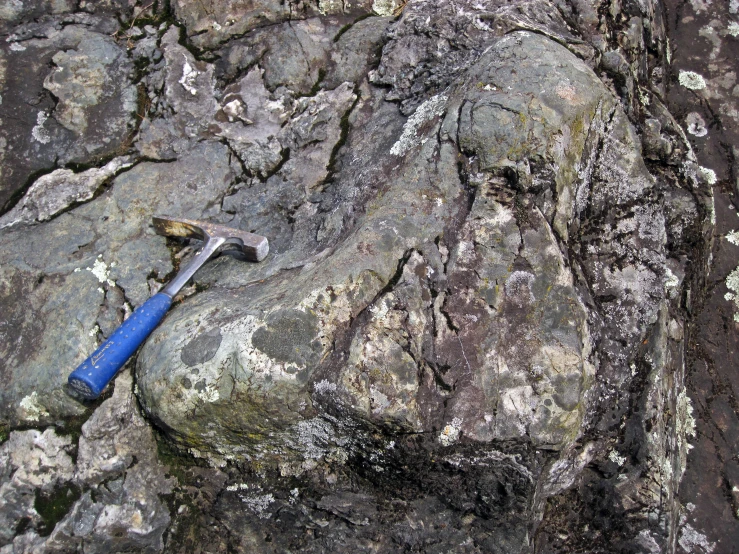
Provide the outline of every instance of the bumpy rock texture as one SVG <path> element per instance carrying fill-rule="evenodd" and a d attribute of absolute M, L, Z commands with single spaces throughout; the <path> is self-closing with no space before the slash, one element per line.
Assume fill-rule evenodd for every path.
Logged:
<path fill-rule="evenodd" d="M 0 466 L 3 482 L 0 494 L 2 508 L 2 553 L 31 552 L 158 552 L 162 550 L 164 533 L 170 522 L 169 511 L 159 496 L 171 493 L 173 482 L 157 459 L 153 432 L 138 412 L 129 371 L 117 377 L 115 391 L 83 426 L 76 445 L 71 436 L 57 435 L 51 426 L 42 433 L 36 430 L 13 431 L 0 449 Z"/>
<path fill-rule="evenodd" d="M 0 15 L 7 37 L 0 49 L 0 309 L 0 415 L 11 428 L 45 427 L 12 432 L 0 451 L 4 529 L 0 551 L 293 552 L 671 552 L 705 536 L 689 522 L 677 493 L 696 427 L 685 381 L 690 315 L 702 298 L 711 244 L 714 175 L 698 163 L 685 133 L 666 105 L 672 83 L 662 5 L 588 2 L 258 1 L 52 3 L 14 0 Z M 112 396 L 99 405 L 82 405 L 63 391 L 67 374 L 198 247 L 155 235 L 148 222 L 155 214 L 214 221 L 268 236 L 272 255 L 258 265 L 225 254 L 205 266 L 137 356 L 135 396 L 129 374 L 119 376 Z M 78 439 L 57 433 L 72 418 L 88 418 Z M 708 123 L 696 112 L 685 121 L 688 133 L 699 137 Z M 157 427 L 173 480 L 162 467 L 149 423 Z"/>

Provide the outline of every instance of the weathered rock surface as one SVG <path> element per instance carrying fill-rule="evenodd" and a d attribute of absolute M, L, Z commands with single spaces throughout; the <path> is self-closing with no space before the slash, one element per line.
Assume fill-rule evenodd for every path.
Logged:
<path fill-rule="evenodd" d="M 8 227 L 21 223 L 29 223 L 46 221 L 71 206 L 91 199 L 101 186 L 118 172 L 132 165 L 130 158 L 116 158 L 101 168 L 93 168 L 77 174 L 70 170 L 64 169 L 57 170 L 36 180 L 26 192 L 21 201 L 0 218 L 0 228 Z"/>
<path fill-rule="evenodd" d="M 110 35 L 117 30 L 118 24 L 114 18 L 79 13 L 41 19 L 37 22 L 17 26 L 0 47 L 0 122 L 0 206 L 6 207 L 34 175 L 71 163 L 88 164 L 113 155 L 122 148 L 134 128 L 138 94 L 132 82 L 133 65 L 126 54 Z"/>
<path fill-rule="evenodd" d="M 219 211 L 217 199 L 228 191 L 234 179 L 231 157 L 226 146 L 216 143 L 198 144 L 180 160 L 169 163 L 141 163 L 116 177 L 109 188 L 96 199 L 32 229 L 20 224 L 4 229 L 0 255 L 3 259 L 0 297 L 4 315 L 0 347 L 4 363 L 2 371 L 2 415 L 14 422 L 39 423 L 52 421 L 58 415 L 81 414 L 82 406 L 66 394 L 62 388 L 71 368 L 82 362 L 98 343 L 98 334 L 104 327 L 106 336 L 121 322 L 124 314 L 143 302 L 151 292 L 146 277 L 167 276 L 173 269 L 171 256 L 164 237 L 156 236 L 150 226 L 152 214 L 187 214 L 193 219 L 214 217 Z M 54 191 L 66 195 L 65 187 Z"/>
<path fill-rule="evenodd" d="M 688 136 L 664 104 L 670 86 L 662 8 L 655 3 L 418 1 L 306 2 L 212 0 L 166 4 L 116 0 L 93 4 L 15 0 L 0 10 L 0 23 L 10 31 L 0 54 L 0 306 L 0 418 L 14 430 L 0 448 L 0 496 L 4 504 L 1 552 L 331 552 L 672 552 L 700 535 L 695 514 L 680 504 L 678 489 L 696 427 L 685 383 L 689 317 L 703 291 L 711 226 L 711 171 L 698 165 L 687 138 L 711 133 L 710 118 L 695 111 L 686 121 Z M 67 374 L 198 247 L 198 243 L 158 237 L 148 225 L 153 214 L 212 220 L 269 237 L 271 257 L 257 265 L 224 254 L 203 268 L 137 357 L 135 388 L 125 372 L 102 405 L 81 405 L 63 391 Z M 164 474 L 149 423 L 184 454 L 168 458 L 178 484 Z M 79 438 L 59 433 L 69 416 L 89 417 Z M 132 387 L 149 421 L 141 418 Z"/>
<path fill-rule="evenodd" d="M 364 0 L 349 2 L 330 0 L 307 1 L 301 0 L 257 0 L 246 2 L 239 0 L 206 0 L 202 2 L 189 2 L 185 0 L 175 0 L 172 5 L 176 17 L 184 26 L 193 45 L 202 49 L 212 49 L 232 38 L 242 36 L 253 30 L 287 21 L 291 22 L 313 16 L 339 16 L 346 15 L 355 17 L 375 11 L 381 15 L 391 15 L 385 11 L 394 9 L 395 2 L 383 2 Z M 299 49 L 303 42 L 299 37 L 291 37 L 300 44 L 293 45 L 282 43 L 279 47 L 286 50 L 296 45 Z"/>
<path fill-rule="evenodd" d="M 616 98 L 585 63 L 559 43 L 579 43 L 554 14 L 546 37 L 526 31 L 504 32 L 543 24 L 521 19 L 499 29 L 480 25 L 481 17 L 506 22 L 510 12 L 459 15 L 455 23 L 476 32 L 477 40 L 456 49 L 458 59 L 425 53 L 406 61 L 427 35 L 443 37 L 449 31 L 423 28 L 429 7 L 408 6 L 391 34 L 373 83 L 393 85 L 385 99 L 366 86 L 349 119 L 351 127 L 338 170 L 316 199 L 296 197 L 291 227 L 308 229 L 317 240 L 281 241 L 286 232 L 276 232 L 277 254 L 270 262 L 291 272 L 276 275 L 265 267 L 236 268 L 236 261 L 212 265 L 208 272 L 211 289 L 172 313 L 139 357 L 139 384 L 145 409 L 179 442 L 201 456 L 250 461 L 278 469 L 283 476 L 299 475 L 323 463 L 345 463 L 356 457 L 379 457 L 370 436 L 379 432 L 390 438 L 416 432 L 441 449 L 513 441 L 548 454 L 520 453 L 517 458 L 531 479 L 510 493 L 520 500 L 519 523 L 545 506 L 546 499 L 571 485 L 593 458 L 621 456 L 612 447 L 631 401 L 629 390 L 641 374 L 658 413 L 670 406 L 677 416 L 653 429 L 643 464 L 663 472 L 659 486 L 638 493 L 644 510 L 636 530 L 665 545 L 674 531 L 675 512 L 668 509 L 663 534 L 649 534 L 649 506 L 663 506 L 662 487 L 673 489 L 685 464 L 685 408 L 680 360 L 665 361 L 682 340 L 667 337 L 667 328 L 682 327 L 676 297 L 687 267 L 678 259 L 669 260 L 668 233 L 694 236 L 701 232 L 691 199 L 678 229 L 668 228 L 663 194 L 679 195 L 682 186 L 698 190 L 698 181 L 656 181 L 642 160 L 639 140 Z M 246 217 L 260 208 L 259 189 L 243 188 L 224 207 Z M 384 102 L 398 98 L 413 113 L 402 126 Z M 426 73 L 415 73 L 419 58 L 438 71 L 438 86 L 425 86 Z M 676 386 L 664 385 L 675 374 Z"/>
<path fill-rule="evenodd" d="M 739 318 L 739 298 L 736 294 L 739 283 L 736 196 L 739 186 L 739 92 L 736 79 L 739 48 L 739 6 L 734 2 L 709 6 L 699 2 L 690 2 L 681 10 L 675 2 L 668 2 L 669 14 L 667 21 L 673 47 L 672 70 L 673 85 L 667 94 L 671 110 L 677 115 L 707 177 L 713 180 L 716 193 L 715 216 L 716 222 L 711 271 L 706 279 L 705 300 L 692 328 L 688 378 L 686 388 L 695 408 L 696 430 L 679 494 L 682 506 L 676 551 L 682 553 L 701 550 L 716 552 L 730 551 L 739 539 L 739 461 L 734 454 L 739 440 L 739 410 L 737 406 L 737 322 Z M 701 88 L 687 88 L 689 72 L 695 73 L 705 86 Z M 722 494 L 717 494 L 716 483 L 721 483 Z"/>
<path fill-rule="evenodd" d="M 164 468 L 158 460 L 152 430 L 139 414 L 132 391 L 132 376 L 127 372 L 118 376 L 114 394 L 99 407 L 84 425 L 77 445 L 69 436 L 58 436 L 51 427 L 43 431 L 14 431 L 0 449 L 0 503 L 3 507 L 0 540 L 0 551 L 4 554 L 67 552 L 161 552 L 163 545 L 163 535 L 170 522 L 169 512 L 159 495 L 171 493 L 173 480 L 166 477 Z"/>

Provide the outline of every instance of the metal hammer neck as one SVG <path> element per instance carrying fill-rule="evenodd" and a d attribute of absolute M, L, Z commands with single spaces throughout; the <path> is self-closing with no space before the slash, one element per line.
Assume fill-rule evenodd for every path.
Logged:
<path fill-rule="evenodd" d="M 202 265 L 210 259 L 227 240 L 221 237 L 209 237 L 202 247 L 196 254 L 177 274 L 160 292 L 165 294 L 173 298 L 193 276 Z"/>

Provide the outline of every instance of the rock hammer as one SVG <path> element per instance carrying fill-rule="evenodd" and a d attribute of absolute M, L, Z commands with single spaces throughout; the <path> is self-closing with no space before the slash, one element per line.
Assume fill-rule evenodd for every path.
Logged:
<path fill-rule="evenodd" d="M 156 233 L 160 235 L 202 239 L 203 245 L 190 262 L 185 265 L 168 284 L 134 311 L 110 337 L 70 374 L 68 382 L 70 388 L 85 399 L 96 399 L 120 369 L 146 339 L 163 318 L 170 307 L 175 296 L 205 262 L 226 248 L 235 246 L 251 261 L 260 262 L 267 256 L 269 250 L 268 239 L 262 236 L 206 222 L 162 217 L 153 217 L 153 225 Z"/>

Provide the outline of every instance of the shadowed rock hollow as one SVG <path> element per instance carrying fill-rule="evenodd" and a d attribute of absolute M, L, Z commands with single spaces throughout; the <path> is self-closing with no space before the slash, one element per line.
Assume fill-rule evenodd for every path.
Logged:
<path fill-rule="evenodd" d="M 694 427 L 684 385 L 684 332 L 692 288 L 700 285 L 710 229 L 711 192 L 680 128 L 663 103 L 666 41 L 657 4 L 600 7 L 582 2 L 362 2 L 244 2 L 208 0 L 128 12 L 119 43 L 99 29 L 119 27 L 106 12 L 48 15 L 26 24 L 22 11 L 0 14 L 14 30 L 1 54 L 4 65 L 17 63 L 16 54 L 32 47 L 55 64 L 34 89 L 51 103 L 41 119 L 3 90 L 3 110 L 24 110 L 23 141 L 3 151 L 9 169 L 1 184 L 9 208 L 0 219 L 0 304 L 8 315 L 0 340 L 3 417 L 13 425 L 44 424 L 85 411 L 61 389 L 68 373 L 198 245 L 155 236 L 148 224 L 153 214 L 215 221 L 268 236 L 272 254 L 258 265 L 225 255 L 209 263 L 138 354 L 135 391 L 145 414 L 174 445 L 219 469 L 191 469 L 220 495 L 181 504 L 165 541 L 169 551 L 193 548 L 184 528 L 203 526 L 206 508 L 228 532 L 228 547 L 242 551 L 483 552 L 672 551 L 680 512 L 675 497 Z M 564 500 L 573 490 L 591 515 L 592 529 L 576 529 Z M 159 509 L 147 549 L 159 551 L 168 520 Z M 100 143 L 97 116 L 112 126 Z M 160 495 L 171 485 L 156 472 Z M 59 482 L 89 483 L 65 474 Z"/>

